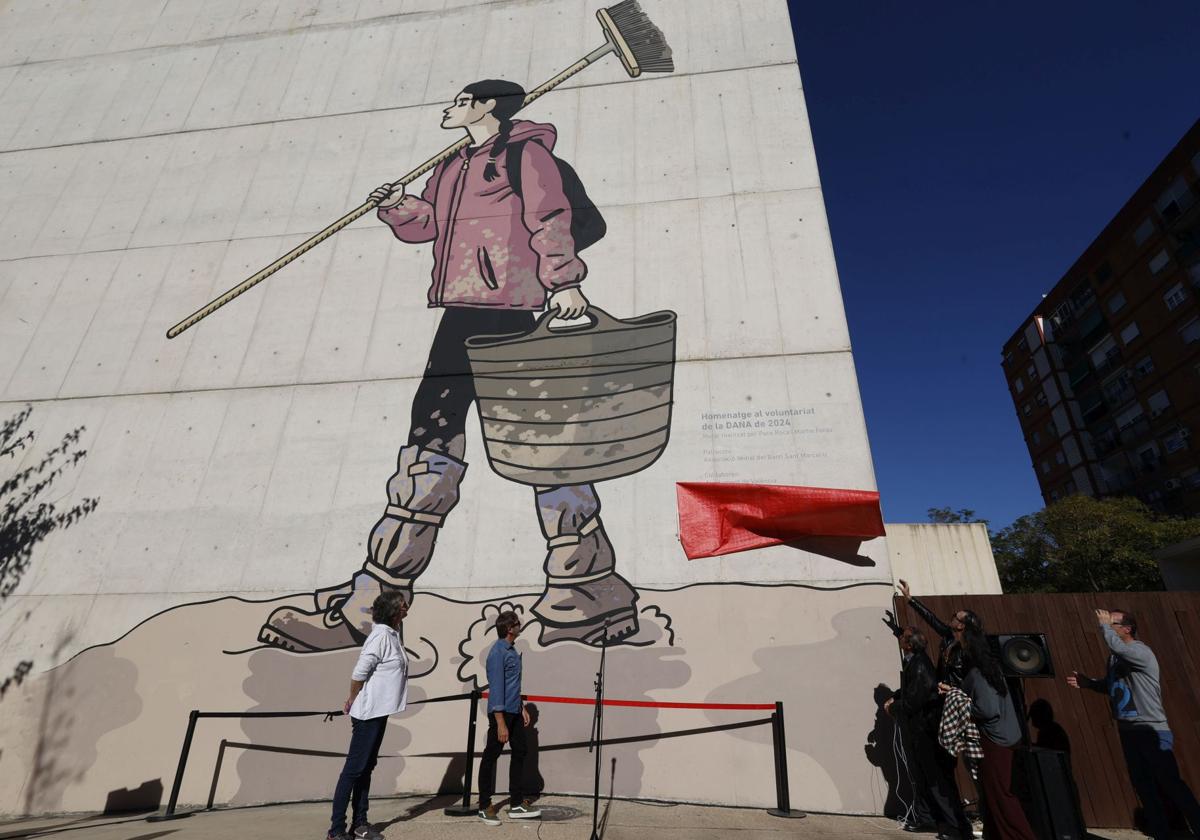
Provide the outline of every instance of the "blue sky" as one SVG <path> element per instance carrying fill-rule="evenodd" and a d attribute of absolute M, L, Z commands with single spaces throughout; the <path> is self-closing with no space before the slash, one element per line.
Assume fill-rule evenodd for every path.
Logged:
<path fill-rule="evenodd" d="M 1200 114 L 1200 3 L 1191 0 L 1024 3 L 793 2 L 793 25 L 886 521 L 924 521 L 929 506 L 969 507 L 998 527 L 1043 505 L 1000 366 L 1001 346 Z"/>

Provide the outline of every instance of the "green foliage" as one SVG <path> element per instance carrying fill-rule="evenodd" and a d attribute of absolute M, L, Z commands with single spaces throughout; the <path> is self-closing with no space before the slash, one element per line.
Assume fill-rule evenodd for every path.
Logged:
<path fill-rule="evenodd" d="M 927 508 L 927 515 L 931 523 L 944 524 L 965 524 L 981 522 L 986 524 L 987 520 L 977 518 L 975 510 L 965 508 L 961 508 L 956 511 L 948 507 Z"/>
<path fill-rule="evenodd" d="M 1035 592 L 1140 591 L 1164 589 L 1159 569 L 1154 551 L 1200 535 L 1200 519 L 1182 519 L 1157 513 L 1135 498 L 1096 499 L 1076 494 L 1018 519 L 1011 525 L 991 534 L 992 549 L 1005 593 Z"/>

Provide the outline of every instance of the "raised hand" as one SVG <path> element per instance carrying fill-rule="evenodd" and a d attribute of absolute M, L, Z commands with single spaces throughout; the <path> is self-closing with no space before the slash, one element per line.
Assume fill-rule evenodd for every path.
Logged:
<path fill-rule="evenodd" d="M 900 593 L 905 602 L 910 601 L 912 597 L 909 584 L 903 578 L 898 581 Z"/>

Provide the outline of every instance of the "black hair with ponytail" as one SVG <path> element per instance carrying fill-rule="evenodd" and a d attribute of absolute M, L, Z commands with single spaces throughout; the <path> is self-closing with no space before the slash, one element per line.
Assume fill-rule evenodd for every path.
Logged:
<path fill-rule="evenodd" d="M 492 100 L 496 103 L 492 113 L 500 122 L 499 132 L 490 151 L 484 174 L 485 181 L 491 182 L 498 177 L 496 161 L 505 151 L 513 126 L 512 118 L 523 106 L 526 93 L 522 86 L 510 81 L 494 79 L 486 79 L 470 84 L 463 88 L 463 92 L 471 96 L 475 101 Z"/>

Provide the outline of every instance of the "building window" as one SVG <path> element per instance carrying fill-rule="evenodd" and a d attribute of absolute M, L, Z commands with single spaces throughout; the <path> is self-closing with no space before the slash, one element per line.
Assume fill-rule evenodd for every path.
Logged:
<path fill-rule="evenodd" d="M 1163 413 L 1170 405 L 1170 401 L 1168 396 L 1164 390 L 1159 390 L 1147 398 L 1147 405 L 1150 411 L 1152 417 L 1156 417 Z"/>
<path fill-rule="evenodd" d="M 1052 438 L 1058 438 L 1058 430 L 1056 424 L 1052 421 L 1047 424 L 1047 434 Z"/>
<path fill-rule="evenodd" d="M 1143 410 L 1140 404 L 1135 403 L 1116 417 L 1115 422 L 1119 430 L 1123 430 L 1134 424 L 1143 418 Z"/>
<path fill-rule="evenodd" d="M 1126 299 L 1123 293 L 1119 291 L 1107 300 L 1107 307 L 1110 313 L 1116 313 L 1122 309 L 1126 303 Z"/>
<path fill-rule="evenodd" d="M 1127 345 L 1141 334 L 1136 322 L 1131 322 L 1121 331 L 1120 335 L 1123 342 Z"/>
<path fill-rule="evenodd" d="M 1041 471 L 1044 475 L 1048 474 L 1051 470 L 1051 466 L 1049 462 L 1044 459 L 1041 463 Z"/>
<path fill-rule="evenodd" d="M 1059 500 L 1060 496 L 1058 489 L 1052 489 L 1050 495 L 1052 502 L 1056 502 Z"/>
<path fill-rule="evenodd" d="M 1035 446 L 1040 445 L 1041 441 L 1041 436 L 1039 431 L 1036 430 L 1032 432 L 1032 441 Z"/>
<path fill-rule="evenodd" d="M 1139 377 L 1143 377 L 1154 371 L 1154 364 L 1151 356 L 1148 355 L 1136 363 L 1135 370 Z"/>
<path fill-rule="evenodd" d="M 1022 377 L 1018 377 L 1014 383 L 1014 389 L 1017 394 L 1021 394 L 1025 387 L 1024 379 Z"/>
<path fill-rule="evenodd" d="M 1031 382 L 1035 382 L 1039 381 L 1039 377 L 1037 373 L 1036 367 L 1034 364 L 1030 364 L 1027 369 L 1026 374 Z"/>
<path fill-rule="evenodd" d="M 1029 351 L 1027 339 L 1023 336 L 1019 341 L 1017 346 L 1020 351 L 1027 354 Z"/>
<path fill-rule="evenodd" d="M 1168 310 L 1174 310 L 1183 303 L 1186 297 L 1182 283 L 1178 283 L 1170 289 L 1164 295 L 1164 300 L 1167 306 Z"/>
<path fill-rule="evenodd" d="M 1039 390 L 1035 397 L 1036 404 L 1040 407 L 1045 407 L 1048 403 L 1048 401 L 1044 391 Z"/>
<path fill-rule="evenodd" d="M 1200 340 L 1200 318 L 1192 318 L 1178 330 L 1185 344 L 1190 344 Z"/>
<path fill-rule="evenodd" d="M 1055 451 L 1055 462 L 1061 465 L 1066 463 L 1065 455 L 1062 450 Z"/>
<path fill-rule="evenodd" d="M 1166 250 L 1162 249 L 1149 262 L 1149 268 L 1152 274 L 1157 274 L 1165 268 L 1169 262 L 1169 256 Z"/>
<path fill-rule="evenodd" d="M 1155 203 L 1155 207 L 1164 219 L 1171 220 L 1179 216 L 1190 207 L 1194 200 L 1194 196 L 1183 177 L 1177 177 L 1174 181 Z"/>
<path fill-rule="evenodd" d="M 1164 448 L 1169 455 L 1187 448 L 1187 436 L 1182 433 L 1182 429 L 1177 429 L 1163 439 Z"/>
<path fill-rule="evenodd" d="M 1134 234 L 1134 240 L 1136 245 L 1141 246 L 1154 232 L 1154 224 L 1152 219 L 1146 218 L 1136 230 Z"/>
<path fill-rule="evenodd" d="M 1028 417 L 1032 411 L 1032 407 L 1030 403 L 1025 403 L 1022 407 L 1022 412 L 1024 416 Z"/>
<path fill-rule="evenodd" d="M 1111 266 L 1108 262 L 1104 262 L 1097 268 L 1095 276 L 1095 282 L 1098 284 L 1103 284 L 1112 278 L 1113 274 Z"/>

